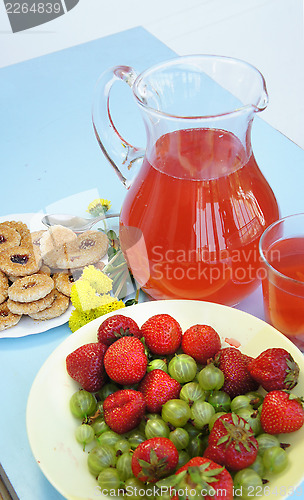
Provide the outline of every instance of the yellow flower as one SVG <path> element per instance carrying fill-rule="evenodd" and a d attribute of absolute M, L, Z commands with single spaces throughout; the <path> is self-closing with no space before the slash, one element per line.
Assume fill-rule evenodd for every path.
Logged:
<path fill-rule="evenodd" d="M 116 300 L 114 299 L 96 308 L 92 309 L 88 311 L 81 311 L 77 309 L 73 310 L 70 316 L 69 321 L 69 326 L 72 332 L 74 332 L 83 326 L 96 318 L 108 313 L 125 307 L 125 304 L 120 300 Z"/>
<path fill-rule="evenodd" d="M 102 298 L 97 295 L 95 289 L 90 285 L 89 281 L 83 279 L 79 279 L 72 285 L 71 290 L 71 301 L 75 308 L 81 311 L 87 311 L 94 308 L 98 307 L 103 304 Z"/>
<path fill-rule="evenodd" d="M 112 289 L 112 280 L 107 276 L 100 270 L 95 268 L 93 265 L 90 265 L 85 267 L 82 273 L 82 278 L 88 281 L 91 286 L 99 294 L 104 294 L 110 292 Z"/>
<path fill-rule="evenodd" d="M 109 210 L 111 206 L 111 202 L 109 200 L 100 198 L 92 201 L 89 205 L 87 210 L 91 215 L 96 216 L 101 215 L 105 213 Z"/>
<path fill-rule="evenodd" d="M 80 328 L 86 324 L 90 321 L 91 321 L 91 311 L 86 312 L 82 312 L 77 309 L 76 309 L 71 312 L 71 314 L 69 320 L 69 326 L 70 328 L 73 333 Z"/>

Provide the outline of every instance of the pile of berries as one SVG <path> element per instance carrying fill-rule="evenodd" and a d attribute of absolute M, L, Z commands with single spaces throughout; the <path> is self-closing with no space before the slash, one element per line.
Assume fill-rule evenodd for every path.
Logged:
<path fill-rule="evenodd" d="M 199 497 L 231 500 L 237 487 L 240 498 L 249 498 L 254 490 L 261 497 L 264 485 L 272 475 L 284 471 L 288 466 L 287 444 L 279 443 L 278 434 L 295 432 L 302 427 L 304 420 L 302 400 L 290 392 L 298 382 L 299 367 L 290 354 L 283 348 L 269 348 L 255 358 L 245 355 L 237 347 L 222 347 L 219 334 L 209 325 L 193 325 L 183 333 L 179 323 L 169 314 L 159 314 L 151 317 L 140 328 L 133 319 L 117 313 L 103 321 L 98 329 L 96 342 L 84 345 L 69 354 L 66 359 L 67 372 L 82 387 L 71 396 L 70 407 L 72 414 L 82 421 L 76 429 L 76 438 L 84 447 L 91 442 L 88 457 L 88 470 L 96 477 L 100 490 L 111 495 L 128 492 L 130 498 L 150 497 L 153 484 L 153 496 L 171 499 Z"/>

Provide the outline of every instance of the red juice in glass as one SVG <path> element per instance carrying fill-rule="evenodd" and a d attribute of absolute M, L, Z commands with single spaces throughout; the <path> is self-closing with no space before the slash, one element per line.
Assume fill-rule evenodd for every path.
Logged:
<path fill-rule="evenodd" d="M 263 279 L 263 290 L 266 319 L 274 326 L 292 340 L 300 349 L 304 350 L 304 233 L 303 236 L 286 237 L 278 240 L 271 244 L 265 253 L 267 278 Z"/>
<path fill-rule="evenodd" d="M 164 135 L 158 139 L 149 157 L 145 159 L 137 178 L 127 193 L 120 216 L 122 246 L 135 278 L 142 272 L 131 264 L 140 258 L 133 245 L 131 233 L 141 235 L 144 242 L 146 257 L 143 261 L 145 280 L 142 288 L 155 299 L 197 299 L 232 305 L 237 303 L 255 289 L 258 284 L 257 273 L 260 264 L 258 244 L 264 229 L 279 217 L 278 207 L 273 193 L 258 167 L 253 155 L 248 158 L 240 141 L 231 133 L 223 130 L 198 128 L 175 131 Z"/>

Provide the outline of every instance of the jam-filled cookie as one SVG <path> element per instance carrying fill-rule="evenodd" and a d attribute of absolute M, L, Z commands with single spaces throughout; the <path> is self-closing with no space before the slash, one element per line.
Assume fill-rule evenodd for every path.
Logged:
<path fill-rule="evenodd" d="M 4 303 L 0 305 L 0 331 L 2 331 L 6 329 L 16 325 L 20 320 L 22 316 L 20 315 L 15 314 L 10 311 L 8 307 L 7 302 L 4 302 Z"/>
<path fill-rule="evenodd" d="M 97 263 L 106 253 L 108 246 L 108 239 L 106 235 L 99 231 L 87 231 L 77 236 L 75 240 L 64 245 L 60 248 L 43 256 L 44 262 L 52 268 L 63 269 L 74 269 Z"/>
<path fill-rule="evenodd" d="M 55 291 L 55 299 L 51 305 L 42 311 L 37 313 L 32 313 L 28 315 L 33 319 L 38 320 L 47 320 L 55 318 L 60 316 L 68 309 L 69 303 L 69 298 L 63 294 L 56 290 Z"/>
<path fill-rule="evenodd" d="M 68 297 L 70 297 L 71 293 L 71 289 L 74 282 L 74 278 L 72 274 L 67 272 L 62 272 L 53 274 L 52 278 L 53 278 L 55 285 L 56 289 L 61 293 Z"/>
<path fill-rule="evenodd" d="M 31 239 L 30 230 L 29 230 L 27 225 L 24 223 L 20 221 L 7 221 L 2 224 L 4 224 L 18 232 L 21 238 L 20 245 L 25 246 L 30 245 L 31 243 Z"/>
<path fill-rule="evenodd" d="M 47 295 L 53 290 L 55 285 L 53 279 L 45 274 L 35 274 L 18 279 L 9 287 L 8 294 L 9 299 L 13 301 L 22 302 L 26 303 L 36 301 L 43 298 Z"/>
<path fill-rule="evenodd" d="M 0 252 L 19 245 L 21 240 L 21 237 L 19 233 L 14 229 L 10 227 L 4 223 L 0 224 Z"/>
<path fill-rule="evenodd" d="M 44 234 L 48 231 L 46 230 L 38 230 L 40 231 L 35 231 L 30 233 L 32 245 L 35 247 L 40 251 L 40 241 L 43 235 Z"/>
<path fill-rule="evenodd" d="M 8 296 L 8 292 L 9 284 L 7 276 L 1 271 L 0 272 L 0 304 L 1 304 L 6 300 Z"/>
<path fill-rule="evenodd" d="M 12 312 L 15 314 L 23 314 L 28 315 L 39 312 L 43 310 L 51 305 L 55 299 L 55 292 L 53 289 L 49 294 L 42 298 L 38 300 L 30 302 L 23 302 L 15 301 L 8 299 L 7 303 L 10 310 Z"/>
<path fill-rule="evenodd" d="M 54 251 L 63 247 L 63 245 L 67 244 L 77 239 L 77 235 L 70 229 L 60 225 L 56 225 L 50 227 L 42 236 L 40 240 L 40 248 L 42 256 Z"/>
<path fill-rule="evenodd" d="M 38 272 L 41 266 L 41 257 L 38 255 L 33 246 L 15 246 L 5 251 L 0 253 L 0 268 L 5 274 L 10 275 L 14 277 L 20 276 L 21 277 L 29 275 Z"/>

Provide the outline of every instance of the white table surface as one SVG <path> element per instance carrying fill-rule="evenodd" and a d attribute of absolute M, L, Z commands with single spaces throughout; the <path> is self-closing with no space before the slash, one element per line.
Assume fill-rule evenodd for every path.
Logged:
<path fill-rule="evenodd" d="M 263 114 L 263 118 L 297 144 L 304 149 L 304 55 L 303 0 L 152 0 L 79 0 L 78 4 L 66 14 L 46 24 L 18 33 L 12 33 L 5 10 L 4 3 L 0 1 L 0 67 L 15 63 L 118 32 L 133 27 L 141 25 L 180 55 L 199 53 L 217 54 L 237 57 L 246 60 L 258 67 L 265 77 L 270 95 L 270 102 L 268 108 Z"/>

